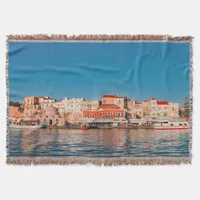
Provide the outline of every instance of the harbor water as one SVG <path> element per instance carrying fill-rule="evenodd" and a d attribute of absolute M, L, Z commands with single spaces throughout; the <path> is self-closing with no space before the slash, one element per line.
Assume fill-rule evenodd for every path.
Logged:
<path fill-rule="evenodd" d="M 103 158 L 126 157 L 189 157 L 189 131 L 181 130 L 183 131 L 162 131 L 138 129 L 139 130 L 111 129 L 90 129 L 85 131 L 79 130 L 53 129 L 40 129 L 36 130 L 24 129 L 9 129 L 8 156 L 18 157 L 29 156 L 35 156 L 78 157 Z"/>

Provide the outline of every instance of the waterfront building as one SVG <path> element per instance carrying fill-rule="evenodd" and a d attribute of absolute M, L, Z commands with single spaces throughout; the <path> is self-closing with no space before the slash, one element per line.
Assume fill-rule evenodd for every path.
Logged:
<path fill-rule="evenodd" d="M 173 103 L 169 102 L 169 109 L 168 107 L 169 113 L 169 117 L 172 118 L 178 118 L 179 116 L 179 107 L 178 103 Z"/>
<path fill-rule="evenodd" d="M 67 112 L 69 113 L 65 113 L 65 117 L 66 121 L 67 122 L 71 124 L 77 124 L 78 122 L 82 122 L 82 112 L 78 113 L 73 113 Z"/>
<path fill-rule="evenodd" d="M 22 116 L 25 117 L 30 117 L 36 114 L 37 114 L 37 112 L 39 108 L 38 97 L 34 96 L 28 96 L 30 97 L 25 97 L 24 100 L 23 108 L 23 112 Z"/>
<path fill-rule="evenodd" d="M 81 110 L 82 111 L 94 111 L 98 110 L 98 109 L 100 105 L 100 101 L 96 101 L 98 100 L 94 101 L 82 101 Z"/>
<path fill-rule="evenodd" d="M 150 101 L 150 113 L 151 119 L 156 120 L 163 119 L 167 119 L 178 118 L 178 114 L 179 108 L 178 110 L 178 105 L 179 104 L 166 101 L 158 101 L 154 98 L 153 97 Z"/>
<path fill-rule="evenodd" d="M 124 97 L 115 95 L 104 95 L 102 98 L 102 104 L 96 109 L 98 110 L 84 110 L 83 113 L 83 118 L 93 118 L 97 119 L 106 118 L 114 118 L 112 119 L 119 118 L 125 118 L 124 101 Z"/>
<path fill-rule="evenodd" d="M 94 119 L 103 118 L 125 118 L 125 110 L 123 109 L 117 109 L 111 108 L 113 109 L 109 108 L 111 109 L 100 109 L 96 111 L 83 111 L 83 117 L 86 118 L 96 118 Z"/>
<path fill-rule="evenodd" d="M 157 108 L 156 115 L 157 113 L 156 119 L 168 119 L 169 117 L 169 113 L 168 111 L 169 105 L 168 101 L 157 101 L 157 103 L 156 110 Z"/>
<path fill-rule="evenodd" d="M 43 123 L 50 126 L 55 125 L 60 126 L 64 126 L 65 124 L 65 117 L 64 115 L 60 115 L 58 111 L 58 109 L 53 106 L 49 106 L 45 107 L 42 111 L 42 113 L 39 113 L 33 116 L 32 119 L 40 120 Z"/>
<path fill-rule="evenodd" d="M 178 105 L 179 104 L 166 101 L 159 101 L 155 98 L 150 99 L 152 100 L 146 100 L 142 102 L 138 102 L 134 100 L 129 100 L 127 103 L 127 114 L 126 114 L 128 119 L 141 119 L 152 120 L 167 119 L 178 118 Z"/>
<path fill-rule="evenodd" d="M 156 98 L 152 98 L 150 101 L 150 115 L 152 120 L 165 119 L 169 118 L 169 116 L 168 109 L 169 105 L 168 101 L 157 101 L 157 99 Z"/>
<path fill-rule="evenodd" d="M 65 98 L 64 101 L 64 107 L 65 113 L 80 113 L 82 112 L 82 108 L 81 108 L 84 100 L 85 102 L 85 99 L 83 98 Z"/>
<path fill-rule="evenodd" d="M 152 98 L 150 101 L 150 118 L 153 119 L 157 119 L 157 102 L 156 98 Z"/>
<path fill-rule="evenodd" d="M 30 97 L 25 97 L 24 100 L 24 108 L 27 109 L 31 109 L 35 108 L 35 105 L 38 105 L 38 97 L 34 96 L 28 96 Z"/>
<path fill-rule="evenodd" d="M 127 118 L 130 119 L 139 119 L 143 117 L 143 106 L 141 102 L 138 102 L 134 100 L 131 100 L 127 101 Z"/>
<path fill-rule="evenodd" d="M 143 118 L 148 119 L 150 119 L 150 107 L 151 109 L 150 105 L 150 101 L 146 100 L 142 102 L 142 110 Z"/>
<path fill-rule="evenodd" d="M 41 108 L 44 109 L 47 107 L 50 107 L 54 105 L 52 104 L 56 101 L 52 98 L 50 97 L 43 97 L 43 99 L 41 101 Z"/>
<path fill-rule="evenodd" d="M 65 105 L 64 107 L 65 103 L 64 105 L 64 100 L 59 100 L 61 101 L 57 101 L 53 103 L 53 105 L 56 109 L 57 107 L 57 111 L 58 109 L 59 114 L 63 114 L 65 110 Z"/>
<path fill-rule="evenodd" d="M 104 95 L 102 98 L 102 104 L 114 104 L 120 107 L 120 109 L 124 109 L 125 106 L 126 108 L 127 104 L 127 98 L 122 96 L 116 95 Z"/>

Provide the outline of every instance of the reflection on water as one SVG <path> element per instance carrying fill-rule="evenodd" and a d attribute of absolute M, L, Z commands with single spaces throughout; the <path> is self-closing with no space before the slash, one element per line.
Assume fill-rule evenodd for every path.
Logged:
<path fill-rule="evenodd" d="M 166 131 L 144 130 L 125 130 L 121 129 L 99 130 L 101 129 L 93 130 L 91 129 L 86 131 L 78 130 L 51 130 L 47 129 L 33 130 L 24 130 L 10 129 L 9 140 L 9 145 L 8 152 L 9 156 L 72 156 L 95 157 L 155 157 L 159 156 L 172 157 L 189 156 L 189 136 L 188 131 Z"/>

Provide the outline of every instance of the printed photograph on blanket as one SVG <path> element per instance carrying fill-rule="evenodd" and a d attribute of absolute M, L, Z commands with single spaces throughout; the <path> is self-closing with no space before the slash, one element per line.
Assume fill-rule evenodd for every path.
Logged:
<path fill-rule="evenodd" d="M 7 98 L 8 102 L 7 125 L 7 164 L 23 164 L 27 165 L 34 164 L 86 164 L 91 163 L 97 165 L 145 165 L 182 164 L 191 163 L 192 123 L 192 37 L 174 37 L 162 35 L 89 35 L 72 36 L 60 35 L 8 35 L 7 40 Z"/>

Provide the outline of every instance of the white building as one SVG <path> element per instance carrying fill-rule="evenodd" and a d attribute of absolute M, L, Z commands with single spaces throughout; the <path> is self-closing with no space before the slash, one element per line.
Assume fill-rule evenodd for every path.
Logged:
<path fill-rule="evenodd" d="M 81 109 L 83 101 L 85 101 L 85 99 L 83 98 L 65 98 L 64 103 L 64 107 L 65 113 L 81 113 L 82 111 L 82 109 Z"/>
<path fill-rule="evenodd" d="M 158 101 L 154 98 L 153 97 L 150 101 L 150 113 L 151 119 L 164 119 L 177 118 L 179 117 L 178 112 L 178 103 L 174 103 L 166 101 Z"/>
<path fill-rule="evenodd" d="M 54 102 L 53 105 L 56 109 L 57 107 L 57 109 L 59 113 L 59 114 L 63 114 L 65 110 L 65 102 L 64 104 L 65 100 L 59 100 L 61 101 Z"/>

